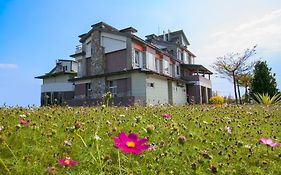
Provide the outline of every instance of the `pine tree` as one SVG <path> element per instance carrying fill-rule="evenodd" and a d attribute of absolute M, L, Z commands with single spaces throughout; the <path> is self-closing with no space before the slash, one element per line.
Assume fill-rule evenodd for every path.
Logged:
<path fill-rule="evenodd" d="M 250 94 L 254 99 L 254 95 L 252 94 L 258 93 L 263 94 L 269 93 L 267 94 L 271 97 L 277 93 L 278 93 L 277 85 L 275 77 L 274 78 L 275 74 L 272 74 L 270 68 L 268 68 L 266 61 L 258 61 L 255 65 L 253 74 L 254 72 L 253 78 L 251 82 Z"/>

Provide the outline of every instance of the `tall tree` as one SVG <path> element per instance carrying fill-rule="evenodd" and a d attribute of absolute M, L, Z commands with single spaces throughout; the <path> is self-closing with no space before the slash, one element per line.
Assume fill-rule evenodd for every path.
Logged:
<path fill-rule="evenodd" d="M 264 94 L 267 93 L 271 97 L 277 93 L 278 93 L 277 85 L 275 77 L 275 74 L 272 74 L 270 68 L 268 68 L 266 61 L 259 61 L 255 64 L 254 69 L 254 74 L 251 83 L 250 93 L 251 97 L 255 98 L 254 95 L 256 93 Z"/>
<path fill-rule="evenodd" d="M 249 102 L 249 98 L 248 89 L 250 84 L 251 78 L 252 80 L 252 77 L 250 73 L 245 73 L 247 74 L 241 74 L 237 75 L 237 79 L 239 84 L 245 88 L 245 102 Z"/>
<path fill-rule="evenodd" d="M 238 104 L 237 95 L 237 82 L 236 77 L 238 74 L 242 74 L 252 69 L 253 65 L 253 63 L 249 63 L 247 62 L 250 57 L 255 54 L 256 44 L 253 48 L 249 49 L 249 48 L 244 51 L 245 52 L 239 53 L 229 53 L 221 57 L 217 57 L 212 67 L 220 74 L 225 78 L 232 80 L 233 84 L 234 91 L 236 104 Z"/>

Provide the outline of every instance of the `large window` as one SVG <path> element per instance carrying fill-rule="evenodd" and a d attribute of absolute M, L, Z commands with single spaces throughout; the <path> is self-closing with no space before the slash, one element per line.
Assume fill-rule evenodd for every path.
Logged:
<path fill-rule="evenodd" d="M 134 52 L 134 64 L 136 67 L 140 67 L 140 62 L 141 52 L 140 51 L 135 49 Z"/>
<path fill-rule="evenodd" d="M 109 90 L 112 94 L 113 97 L 117 95 L 117 81 L 115 80 L 111 80 L 113 81 L 109 81 Z"/>
<path fill-rule="evenodd" d="M 156 71 L 154 70 L 156 70 L 155 63 L 155 58 L 154 54 L 147 52 L 146 51 L 146 56 L 147 64 L 146 65 L 148 69 Z"/>
<path fill-rule="evenodd" d="M 160 60 L 156 59 L 155 60 L 155 64 L 156 72 L 160 73 Z"/>
<path fill-rule="evenodd" d="M 168 61 L 167 60 L 163 60 L 163 73 L 169 75 L 170 73 L 170 66 Z"/>

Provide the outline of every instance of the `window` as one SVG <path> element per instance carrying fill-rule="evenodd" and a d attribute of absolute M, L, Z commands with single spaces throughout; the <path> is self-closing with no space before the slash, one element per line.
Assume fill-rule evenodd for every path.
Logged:
<path fill-rule="evenodd" d="M 63 67 L 63 72 L 67 71 L 67 66 L 63 66 L 62 69 Z"/>
<path fill-rule="evenodd" d="M 180 69 L 179 65 L 176 65 L 176 75 L 179 76 L 180 76 Z"/>
<path fill-rule="evenodd" d="M 169 75 L 170 74 L 169 67 L 169 62 L 167 60 L 163 60 L 163 72 L 164 74 L 168 74 Z"/>
<path fill-rule="evenodd" d="M 91 93 L 92 89 L 91 88 L 91 83 L 86 83 L 86 95 L 85 93 L 86 97 L 89 97 Z"/>
<path fill-rule="evenodd" d="M 91 57 L 91 41 L 90 41 L 86 43 L 86 57 Z"/>
<path fill-rule="evenodd" d="M 155 64 L 156 72 L 160 73 L 160 61 L 157 59 L 155 59 Z"/>
<path fill-rule="evenodd" d="M 140 56 L 141 52 L 137 50 L 135 50 L 135 52 L 134 56 L 135 54 L 134 59 L 134 65 L 138 67 L 139 67 L 140 63 Z"/>
<path fill-rule="evenodd" d="M 147 86 L 150 87 L 154 88 L 154 83 L 147 83 Z"/>
<path fill-rule="evenodd" d="M 115 80 L 111 80 L 113 81 L 109 81 L 109 90 L 112 94 L 113 97 L 117 95 L 117 81 Z"/>
<path fill-rule="evenodd" d="M 156 70 L 155 67 L 155 57 L 152 53 L 146 52 L 147 66 L 148 69 L 156 71 L 154 70 Z"/>

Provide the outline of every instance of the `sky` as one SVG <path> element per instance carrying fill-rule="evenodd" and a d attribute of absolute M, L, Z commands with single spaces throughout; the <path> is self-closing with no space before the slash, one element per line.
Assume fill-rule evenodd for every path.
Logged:
<path fill-rule="evenodd" d="M 69 59 L 69 55 L 73 54 L 79 39 L 78 35 L 89 31 L 91 25 L 101 21 L 120 29 L 132 26 L 138 30 L 137 35 L 142 38 L 149 34 L 160 34 L 164 31 L 173 31 L 183 29 L 191 45 L 187 47 L 197 56 L 195 62 L 203 65 L 213 71 L 211 67 L 216 58 L 230 52 L 240 52 L 257 44 L 257 53 L 250 60 L 264 60 L 276 75 L 278 88 L 281 89 L 281 49 L 281 1 L 275 0 L 214 0 L 210 1 L 202 0 L 152 0 L 133 1 L 125 0 L 108 0 L 104 1 L 96 0 L 42 0 L 38 1 L 30 0 L 0 0 L 0 105 L 17 106 L 40 105 L 40 90 L 42 81 L 33 77 L 47 73 L 54 67 L 56 59 Z M 212 77 L 213 90 L 224 96 L 233 94 L 232 84 L 228 80 L 219 78 L 215 73 Z"/>

